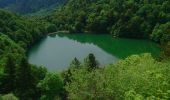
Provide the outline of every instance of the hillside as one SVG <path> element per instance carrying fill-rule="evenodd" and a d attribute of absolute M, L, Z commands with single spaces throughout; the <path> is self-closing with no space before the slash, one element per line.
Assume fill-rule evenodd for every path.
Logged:
<path fill-rule="evenodd" d="M 2 8 L 15 12 L 23 14 L 32 13 L 39 12 L 37 11 L 43 10 L 47 10 L 55 8 L 58 6 L 62 5 L 65 1 L 66 0 L 0 0 L 0 8 Z"/>
<path fill-rule="evenodd" d="M 169 0 L 154 0 L 150 1 L 146 0 L 69 0 L 64 6 L 56 10 L 53 14 L 43 17 L 31 17 L 23 16 L 4 10 L 0 10 L 0 100 L 106 100 L 170 100 L 170 5 Z M 27 53 L 31 47 L 50 33 L 53 33 L 59 30 L 69 30 L 72 34 L 79 33 L 90 34 L 95 34 L 97 38 L 102 33 L 109 34 L 110 38 L 134 38 L 137 40 L 144 38 L 155 42 L 160 46 L 161 52 L 161 56 L 156 58 L 147 53 L 141 54 L 140 55 L 134 54 L 124 59 L 120 59 L 116 64 L 111 64 L 102 66 L 93 53 L 89 53 L 82 63 L 80 59 L 74 58 L 66 70 L 61 72 L 57 71 L 51 72 L 44 66 L 33 65 L 28 62 Z M 43 0 L 0 0 L 0 7 L 24 14 L 29 13 L 33 13 L 49 7 L 61 4 L 64 1 L 50 0 L 47 1 Z M 111 47 L 115 44 L 108 41 L 108 45 L 102 44 L 107 40 L 102 37 L 100 40 L 95 40 L 96 44 L 100 42 L 103 51 L 105 47 Z M 83 49 L 87 50 L 90 48 L 82 48 L 80 53 L 75 52 L 80 55 L 83 53 Z M 82 37 L 82 43 L 84 39 L 92 41 L 89 37 Z M 61 59 L 63 52 L 61 55 L 53 55 L 58 56 L 64 63 L 67 61 Z M 51 46 L 58 46 L 55 41 Z M 51 51 L 44 53 L 46 54 L 45 59 L 49 54 Z M 67 47 L 63 41 L 62 43 L 62 47 Z M 56 61 L 58 59 L 49 59 L 49 63 L 52 60 Z M 119 52 L 120 52 L 117 46 L 116 48 L 113 48 Z M 64 53 L 69 56 L 70 51 Z M 121 45 L 119 41 L 116 46 Z M 47 44 L 42 46 L 47 48 Z M 54 48 L 50 50 L 57 51 Z M 67 44 L 71 47 L 74 45 Z M 105 58 L 102 54 L 101 58 Z M 52 38 L 56 40 L 55 37 Z"/>
<path fill-rule="evenodd" d="M 158 34 L 157 30 L 159 26 L 159 28 L 166 25 L 168 26 L 168 22 L 170 22 L 170 4 L 169 0 L 155 0 L 151 1 L 141 0 L 82 0 L 69 0 L 67 4 L 61 9 L 57 11 L 52 15 L 46 18 L 48 20 L 55 24 L 59 30 L 70 30 L 70 32 L 77 32 L 82 33 L 80 32 L 102 33 L 109 33 L 116 37 L 138 38 L 151 38 L 156 41 L 159 42 L 166 39 L 162 37 L 169 35 L 162 35 L 165 33 L 159 32 Z M 168 40 L 170 38 L 168 37 L 167 37 Z"/>

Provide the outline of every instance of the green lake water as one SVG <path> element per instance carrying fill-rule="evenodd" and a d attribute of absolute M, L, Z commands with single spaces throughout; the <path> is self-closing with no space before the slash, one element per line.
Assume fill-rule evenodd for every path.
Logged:
<path fill-rule="evenodd" d="M 146 40 L 141 40 L 113 38 L 109 35 L 79 34 L 59 34 L 61 35 L 52 36 L 48 36 L 36 44 L 29 50 L 28 55 L 28 59 L 31 64 L 33 64 L 41 66 L 45 66 L 48 70 L 53 71 L 61 71 L 67 69 L 70 63 L 75 57 L 79 59 L 82 63 L 84 59 L 89 53 L 93 53 L 98 61 L 99 61 L 100 65 L 104 65 L 114 63 L 116 63 L 118 60 L 123 59 L 133 54 L 150 53 L 154 56 L 154 57 L 159 55 L 160 50 L 158 44 L 156 44 L 150 41 Z"/>

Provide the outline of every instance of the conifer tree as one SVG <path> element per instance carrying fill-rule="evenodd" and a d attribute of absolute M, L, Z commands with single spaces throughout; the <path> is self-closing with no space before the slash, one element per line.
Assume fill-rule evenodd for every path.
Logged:
<path fill-rule="evenodd" d="M 90 53 L 92 54 L 89 54 L 87 58 L 86 57 L 84 61 L 86 68 L 87 66 L 89 70 L 97 69 L 99 66 L 98 62 L 95 57 L 94 54 Z"/>
<path fill-rule="evenodd" d="M 11 54 L 8 54 L 7 56 L 6 63 L 4 67 L 4 76 L 2 84 L 3 88 L 3 92 L 6 93 L 12 92 L 14 90 L 15 86 L 14 87 L 15 82 L 14 84 L 15 80 L 15 70 L 16 66 L 14 58 Z"/>
<path fill-rule="evenodd" d="M 28 99 L 32 93 L 32 91 L 34 84 L 34 80 L 32 79 L 34 79 L 31 72 L 31 67 L 28 62 L 26 58 L 24 57 L 23 57 L 19 66 L 17 67 L 16 72 L 16 89 L 17 87 L 16 91 L 17 97 L 18 95 L 21 99 L 25 100 L 23 99 Z"/>
<path fill-rule="evenodd" d="M 80 61 L 76 58 L 73 58 L 75 59 L 71 62 L 70 67 L 73 68 L 71 67 L 75 68 L 79 68 L 81 65 Z"/>

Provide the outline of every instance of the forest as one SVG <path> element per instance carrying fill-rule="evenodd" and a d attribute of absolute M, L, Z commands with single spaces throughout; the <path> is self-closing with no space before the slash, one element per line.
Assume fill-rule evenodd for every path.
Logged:
<path fill-rule="evenodd" d="M 154 0 L 150 1 L 146 0 L 68 0 L 64 5 L 59 8 L 57 6 L 55 11 L 46 16 L 35 16 L 33 17 L 20 15 L 3 9 L 0 10 L 0 100 L 74 100 L 99 100 L 103 99 L 114 100 L 170 100 L 170 23 L 170 0 Z M 100 66 L 99 61 L 97 61 L 95 55 L 91 53 L 81 62 L 76 58 L 71 61 L 68 69 L 61 72 L 50 72 L 43 66 L 39 66 L 28 63 L 27 54 L 28 50 L 38 41 L 50 33 L 63 30 L 71 33 L 96 34 L 109 34 L 114 38 L 124 38 L 147 39 L 159 44 L 161 51 L 160 56 L 156 58 L 148 53 L 137 55 L 135 54 L 119 61 L 115 64 Z M 0 6 L 5 4 L 0 3 Z"/>
<path fill-rule="evenodd" d="M 0 8 L 3 8 L 9 10 L 13 12 L 22 14 L 35 13 L 41 11 L 41 10 L 45 12 L 43 13 L 48 13 L 45 11 L 49 11 L 54 8 L 54 9 L 58 6 L 62 5 L 65 1 L 66 0 L 0 0 Z"/>

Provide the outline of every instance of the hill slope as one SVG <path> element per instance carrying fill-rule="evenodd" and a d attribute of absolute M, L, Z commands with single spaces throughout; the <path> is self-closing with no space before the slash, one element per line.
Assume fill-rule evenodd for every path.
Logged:
<path fill-rule="evenodd" d="M 155 0 L 151 1 L 139 0 L 68 0 L 67 4 L 61 9 L 55 12 L 52 16 L 46 18 L 48 20 L 55 24 L 59 29 L 60 30 L 68 30 L 71 32 L 77 32 L 81 33 L 82 32 L 103 33 L 109 33 L 116 37 L 140 38 L 151 38 L 156 41 L 159 42 L 165 39 L 164 37 L 165 33 L 160 32 L 158 33 L 157 29 L 164 29 L 161 27 L 167 27 L 169 26 L 168 22 L 170 22 L 170 6 L 169 8 L 170 1 L 168 0 Z M 168 38 L 169 33 L 167 32 L 165 37 L 167 37 L 166 40 L 170 39 Z"/>
<path fill-rule="evenodd" d="M 8 9 L 8 10 L 19 13 L 25 14 L 30 13 L 34 13 L 43 9 L 52 9 L 50 8 L 58 6 L 64 3 L 66 1 L 64 0 L 0 0 L 0 8 Z"/>

